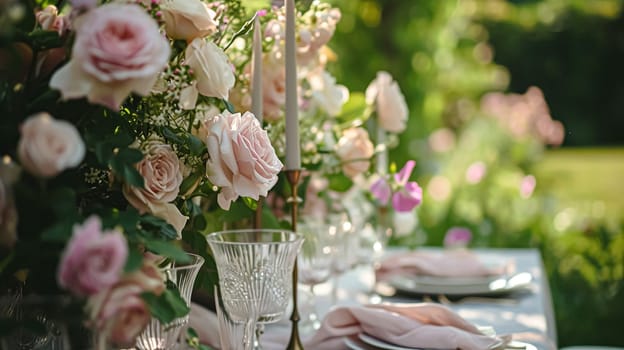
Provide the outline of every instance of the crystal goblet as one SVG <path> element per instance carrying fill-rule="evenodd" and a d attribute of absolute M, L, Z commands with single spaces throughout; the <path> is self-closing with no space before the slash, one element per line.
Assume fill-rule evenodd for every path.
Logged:
<path fill-rule="evenodd" d="M 235 230 L 215 232 L 208 235 L 207 240 L 215 259 L 219 276 L 219 283 L 223 305 L 229 316 L 235 322 L 245 324 L 244 335 L 242 341 L 245 349 L 253 349 L 254 331 L 258 322 L 268 323 L 277 321 L 283 317 L 290 297 L 292 293 L 292 273 L 296 257 L 303 242 L 303 237 L 291 231 L 283 230 L 250 229 L 248 230 Z"/>
<path fill-rule="evenodd" d="M 298 257 L 299 283 L 308 286 L 310 295 L 307 305 L 307 313 L 300 323 L 300 329 L 304 334 L 320 328 L 321 323 L 316 311 L 316 298 L 314 292 L 314 287 L 319 284 L 327 281 L 331 277 L 333 259 L 332 238 L 329 233 L 329 227 L 325 223 L 318 221 L 302 221 L 298 227 L 298 232 L 304 236 L 304 241 L 301 252 Z"/>
<path fill-rule="evenodd" d="M 189 314 L 183 317 L 178 318 L 167 324 L 163 324 L 155 318 L 152 318 L 145 330 L 140 334 L 137 340 L 136 347 L 139 350 L 171 350 L 177 347 L 181 332 L 188 322 Z M 160 269 L 164 277 L 175 284 L 186 303 L 190 308 L 191 296 L 196 277 L 205 260 L 202 257 L 195 254 L 187 253 L 190 262 L 184 263 L 173 262 L 170 266 Z"/>

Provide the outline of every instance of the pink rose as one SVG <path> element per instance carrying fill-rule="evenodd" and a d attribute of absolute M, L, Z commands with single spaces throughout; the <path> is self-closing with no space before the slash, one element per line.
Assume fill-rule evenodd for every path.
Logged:
<path fill-rule="evenodd" d="M 154 261 L 146 258 L 141 268 L 123 277 L 121 283 L 131 283 L 140 286 L 141 290 L 145 292 L 150 292 L 156 295 L 162 294 L 166 288 L 165 283 L 165 277 L 161 270 L 156 265 Z"/>
<path fill-rule="evenodd" d="M 116 230 L 102 231 L 101 222 L 97 216 L 92 216 L 85 221 L 83 225 L 75 225 L 73 235 L 68 243 L 62 256 L 57 277 L 59 285 L 80 296 L 92 295 L 110 287 L 119 280 L 128 255 L 128 250 L 126 240 L 122 233 Z"/>
<path fill-rule="evenodd" d="M 37 22 L 40 24 L 42 29 L 48 31 L 54 31 L 58 32 L 59 36 L 62 36 L 65 32 L 67 30 L 68 24 L 64 16 L 58 14 L 58 9 L 53 5 L 49 5 L 42 10 L 37 12 L 36 15 Z"/>
<path fill-rule="evenodd" d="M 157 23 L 139 5 L 131 4 L 108 3 L 85 13 L 76 24 L 76 37 L 72 53 L 72 59 L 52 76 L 50 86 L 61 91 L 63 99 L 72 99 L 86 96 L 90 102 L 100 104 L 115 110 L 119 109 L 122 102 L 132 91 L 141 95 L 148 95 L 158 76 L 168 63 L 170 51 L 169 43 L 160 33 Z"/>
<path fill-rule="evenodd" d="M 77 166 L 83 160 L 85 153 L 85 146 L 78 132 L 73 125 L 66 121 L 56 120 L 46 113 L 39 113 L 28 118 L 20 127 L 21 137 L 19 141 L 17 150 L 20 161 L 22 165 L 26 170 L 34 175 L 41 177 L 51 177 L 68 168 Z"/>
<path fill-rule="evenodd" d="M 149 323 L 151 319 L 151 315 L 145 303 L 141 297 L 141 293 L 144 292 L 140 285 L 131 283 L 121 283 L 111 288 L 105 290 L 89 299 L 87 306 L 90 310 L 92 326 L 99 331 L 103 338 L 108 340 L 116 346 L 124 348 L 133 347 L 137 338 Z"/>
<path fill-rule="evenodd" d="M 234 73 L 228 59 L 223 50 L 212 42 L 200 38 L 196 38 L 187 46 L 184 63 L 188 65 L 192 70 L 196 80 L 195 88 L 199 94 L 209 97 L 216 97 L 227 100 L 229 95 L 229 90 L 235 85 L 235 78 Z"/>
<path fill-rule="evenodd" d="M 263 118 L 269 121 L 275 121 L 280 118 L 285 101 L 285 72 L 283 60 L 273 60 L 269 58 L 263 62 L 262 76 L 263 108 Z"/>
<path fill-rule="evenodd" d="M 168 36 L 174 39 L 181 39 L 189 41 L 207 36 L 213 33 L 217 30 L 217 24 L 214 19 L 216 13 L 208 8 L 206 4 L 198 0 L 171 0 L 161 2 L 160 6 L 165 24 L 165 29 Z"/>
<path fill-rule="evenodd" d="M 137 169 L 144 179 L 145 184 L 144 188 L 138 188 L 125 184 L 122 189 L 124 195 L 128 202 L 142 214 L 147 212 L 163 219 L 172 225 L 180 236 L 188 218 L 182 215 L 177 207 L 170 203 L 175 200 L 178 195 L 180 185 L 183 180 L 181 163 L 177 155 L 169 145 L 156 141 L 149 141 L 143 146 L 145 155 L 143 159 L 136 165 Z"/>
<path fill-rule="evenodd" d="M 399 133 L 405 131 L 408 115 L 408 110 L 407 105 L 398 85 L 387 72 L 379 71 L 376 78 L 367 88 L 366 91 L 366 100 L 368 104 L 375 104 L 379 125 L 386 131 L 394 133 Z"/>
<path fill-rule="evenodd" d="M 302 26 L 298 33 L 297 48 L 297 62 L 302 65 L 306 65 L 312 63 L 317 56 L 321 48 L 325 46 L 333 36 L 337 24 L 341 18 L 341 13 L 339 9 L 335 8 L 325 8 L 314 13 L 314 17 L 310 19 L 306 26 Z"/>
<path fill-rule="evenodd" d="M 246 112 L 242 115 L 239 113 L 233 114 L 226 111 L 209 120 L 207 124 L 209 133 L 206 141 L 209 157 L 206 166 L 208 179 L 215 185 L 222 188 L 218 196 L 219 206 L 226 210 L 230 208 L 230 203 L 240 196 L 250 197 L 257 200 L 261 196 L 266 196 L 268 192 L 277 182 L 277 176 L 283 165 L 277 156 L 267 134 L 253 114 Z"/>
<path fill-rule="evenodd" d="M 358 127 L 345 130 L 343 133 L 336 146 L 336 153 L 342 164 L 342 169 L 345 175 L 352 178 L 368 170 L 370 165 L 370 159 L 374 153 L 374 147 L 369 138 L 368 132 L 362 128 Z"/>

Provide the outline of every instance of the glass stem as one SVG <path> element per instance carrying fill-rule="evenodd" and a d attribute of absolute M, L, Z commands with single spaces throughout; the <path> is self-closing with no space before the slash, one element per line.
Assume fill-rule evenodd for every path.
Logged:
<path fill-rule="evenodd" d="M 246 321 L 245 326 L 243 340 L 244 349 L 247 350 L 253 350 L 254 341 L 254 337 L 256 326 L 256 318 L 254 317 L 255 318 L 251 318 Z"/>

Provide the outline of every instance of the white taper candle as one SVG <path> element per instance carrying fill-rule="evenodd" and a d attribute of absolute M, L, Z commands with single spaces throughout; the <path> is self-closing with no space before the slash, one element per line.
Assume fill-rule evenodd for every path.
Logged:
<path fill-rule="evenodd" d="M 252 102 L 251 111 L 262 124 L 263 117 L 263 103 L 262 80 L 262 38 L 259 17 L 256 13 L 254 24 L 253 41 L 253 53 L 252 57 L 253 61 L 252 66 L 252 84 L 251 88 L 252 96 Z"/>
<path fill-rule="evenodd" d="M 286 16 L 285 39 L 285 69 L 286 79 L 285 83 L 286 93 L 285 97 L 286 101 L 286 153 L 285 168 L 290 170 L 301 169 L 299 132 L 298 113 L 297 78 L 295 36 L 295 9 L 294 0 L 286 0 Z"/>

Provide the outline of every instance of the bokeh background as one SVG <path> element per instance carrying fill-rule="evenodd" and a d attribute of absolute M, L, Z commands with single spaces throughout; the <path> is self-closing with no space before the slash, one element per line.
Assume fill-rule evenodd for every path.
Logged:
<path fill-rule="evenodd" d="M 379 70 L 389 71 L 400 85 L 410 109 L 409 127 L 390 156 L 398 165 L 409 159 L 417 160 L 418 178 L 426 193 L 425 203 L 418 210 L 418 232 L 395 238 L 392 243 L 412 246 L 441 244 L 445 231 L 454 226 L 471 228 L 474 236 L 473 246 L 510 247 L 535 247 L 541 250 L 552 288 L 560 346 L 579 344 L 624 345 L 621 328 L 624 323 L 624 185 L 624 135 L 624 25 L 623 2 L 619 0 L 419 0 L 415 1 L 349 0 L 331 0 L 342 12 L 343 17 L 330 44 L 336 58 L 331 67 L 339 82 L 353 91 L 363 91 Z"/>

